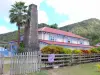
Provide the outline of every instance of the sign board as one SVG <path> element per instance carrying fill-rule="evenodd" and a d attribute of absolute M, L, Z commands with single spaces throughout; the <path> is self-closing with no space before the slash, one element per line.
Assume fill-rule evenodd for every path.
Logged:
<path fill-rule="evenodd" d="M 52 63 L 53 61 L 54 63 L 55 55 L 56 54 L 49 54 L 48 57 L 48 62 Z"/>

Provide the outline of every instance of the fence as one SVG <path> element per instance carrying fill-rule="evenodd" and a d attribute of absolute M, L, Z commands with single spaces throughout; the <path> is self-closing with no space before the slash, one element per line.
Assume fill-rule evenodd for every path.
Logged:
<path fill-rule="evenodd" d="M 15 55 L 11 57 L 11 66 L 10 75 L 18 75 L 22 74 L 24 75 L 28 73 L 33 73 L 31 72 L 39 71 L 40 69 L 53 67 L 56 66 L 65 66 L 79 64 L 83 63 L 96 62 L 100 61 L 100 54 L 80 54 L 82 55 L 76 54 L 55 54 L 54 62 L 52 63 L 48 62 L 48 55 L 50 54 L 41 54 L 40 56 L 40 53 L 36 51 L 37 52 L 27 52 Z"/>
<path fill-rule="evenodd" d="M 100 61 L 100 54 L 81 54 L 83 55 L 75 54 L 55 54 L 55 58 L 53 63 L 48 62 L 48 54 L 43 54 L 42 56 L 41 54 L 42 65 L 41 63 L 41 68 L 49 68 L 55 66 L 65 66 L 78 64 L 85 63 L 96 62 Z"/>
<path fill-rule="evenodd" d="M 3 60 L 3 56 L 0 52 L 0 75 L 4 74 L 3 73 L 3 64 L 4 64 Z"/>
<path fill-rule="evenodd" d="M 16 55 L 11 57 L 11 66 L 10 75 L 17 75 L 24 74 L 22 75 L 29 73 L 36 72 L 34 71 L 39 71 L 40 69 L 40 57 L 39 52 L 35 51 L 36 52 L 27 52 L 19 54 Z"/>

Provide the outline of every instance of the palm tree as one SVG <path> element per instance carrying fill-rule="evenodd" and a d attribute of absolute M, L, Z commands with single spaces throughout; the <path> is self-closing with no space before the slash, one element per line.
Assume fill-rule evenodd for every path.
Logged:
<path fill-rule="evenodd" d="M 19 48 L 20 40 L 20 27 L 26 24 L 27 18 L 27 13 L 28 9 L 27 11 L 27 5 L 26 7 L 24 2 L 15 2 L 15 4 L 13 4 L 11 9 L 9 10 L 10 14 L 9 16 L 10 20 L 10 23 L 15 23 L 17 25 L 18 29 L 18 46 Z"/>

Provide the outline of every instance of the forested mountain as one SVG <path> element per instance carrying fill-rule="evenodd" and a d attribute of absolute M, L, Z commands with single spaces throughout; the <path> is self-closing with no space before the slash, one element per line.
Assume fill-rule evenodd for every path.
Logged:
<path fill-rule="evenodd" d="M 93 18 L 86 20 L 76 23 L 69 25 L 64 26 L 59 28 L 60 29 L 66 31 L 72 32 L 81 36 L 88 38 L 90 41 L 91 45 L 95 45 L 96 43 L 100 42 L 100 20 Z M 17 38 L 17 31 L 8 33 L 5 34 L 1 34 L 0 37 L 0 41 L 6 41 L 7 42 L 12 40 L 16 40 Z M 50 27 L 58 28 L 57 27 L 57 25 L 56 24 L 50 25 L 44 24 L 46 23 L 40 23 L 42 24 L 38 24 L 38 28 L 45 27 L 45 26 Z M 21 33 L 22 35 L 24 30 L 22 28 Z"/>
<path fill-rule="evenodd" d="M 89 39 L 91 44 L 91 45 L 95 45 L 96 43 L 100 42 L 100 20 L 93 18 L 86 20 L 76 23 L 70 25 L 66 25 L 66 26 L 59 28 L 62 30 L 72 32 L 76 34 L 80 35 Z"/>

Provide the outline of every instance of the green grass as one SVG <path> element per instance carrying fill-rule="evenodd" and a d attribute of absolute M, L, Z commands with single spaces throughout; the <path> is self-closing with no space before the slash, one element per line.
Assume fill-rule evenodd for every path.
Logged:
<path fill-rule="evenodd" d="M 98 72 L 97 67 L 95 65 L 99 63 L 89 63 L 87 64 L 83 64 L 72 66 L 60 67 L 62 68 L 48 70 L 43 70 L 43 71 L 32 74 L 28 74 L 31 75 L 100 75 L 100 72 Z"/>
<path fill-rule="evenodd" d="M 57 69 L 41 70 L 43 71 L 37 72 L 36 72 L 28 74 L 26 75 L 100 75 L 100 73 L 95 65 L 99 63 L 86 63 L 88 64 L 83 64 L 72 66 L 61 67 Z M 5 72 L 9 72 L 8 71 L 10 67 L 10 66 L 11 65 L 7 64 L 4 66 Z"/>
<path fill-rule="evenodd" d="M 74 66 L 65 66 L 67 67 L 57 69 L 51 70 L 48 71 L 48 75 L 100 75 L 100 71 L 99 73 L 96 66 L 94 66 L 98 63 L 89 63 L 87 64 L 82 64 Z"/>
<path fill-rule="evenodd" d="M 8 73 L 10 70 L 10 64 L 4 64 L 4 73 Z"/>

